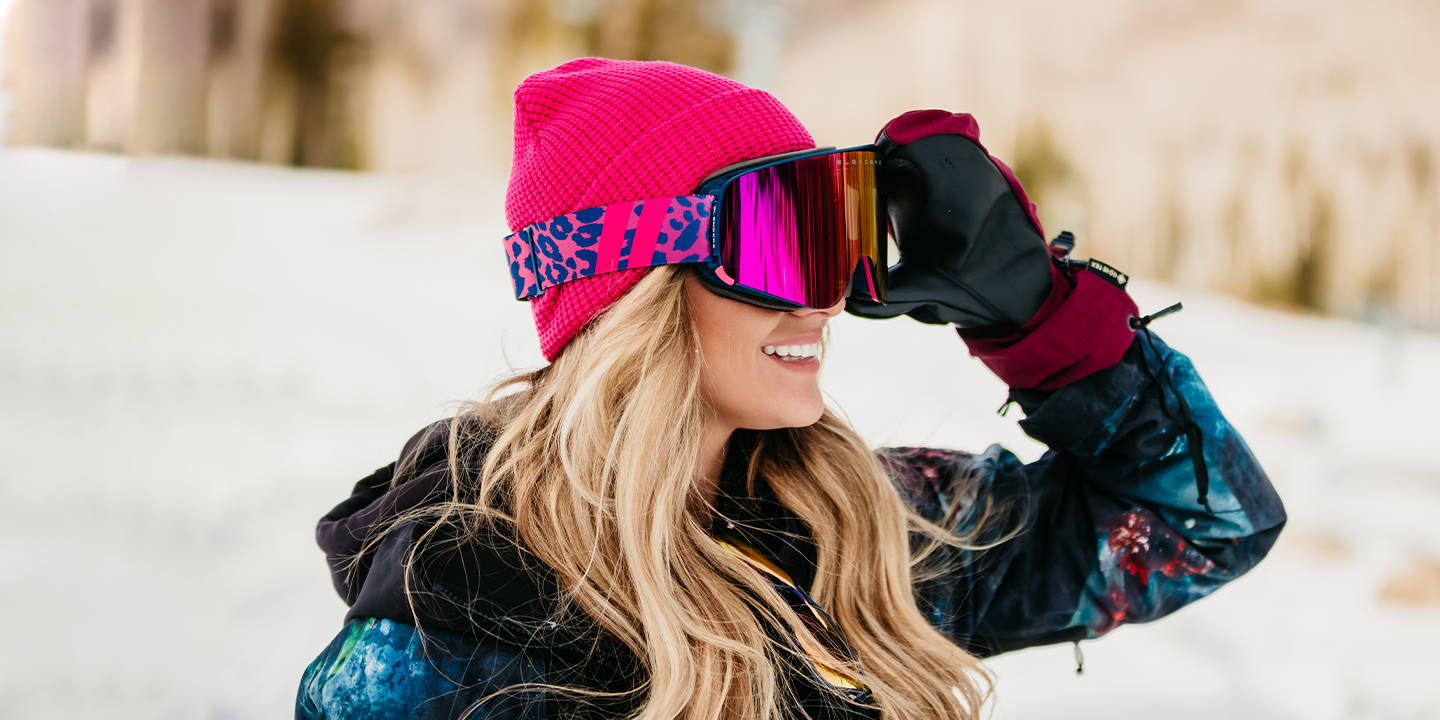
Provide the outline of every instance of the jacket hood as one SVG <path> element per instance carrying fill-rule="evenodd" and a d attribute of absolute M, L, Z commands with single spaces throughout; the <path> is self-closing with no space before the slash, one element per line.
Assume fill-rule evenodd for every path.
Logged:
<path fill-rule="evenodd" d="M 362 556 L 353 568 L 349 566 L 350 560 L 361 550 L 368 533 L 390 518 L 404 511 L 441 500 L 448 489 L 443 444 L 448 427 L 445 420 L 427 426 L 411 437 L 402 450 L 401 458 L 417 453 L 416 472 L 397 481 L 395 475 L 399 461 L 392 461 L 357 482 L 350 496 L 324 515 L 316 525 L 316 543 L 325 552 L 335 590 L 348 605 L 354 605 L 369 574 L 375 555 L 373 549 Z"/>
<path fill-rule="evenodd" d="M 317 543 L 325 553 L 335 590 L 350 607 L 344 619 L 382 617 L 430 628 L 468 634 L 486 632 L 511 642 L 534 643 L 541 635 L 546 643 L 564 644 L 578 638 L 563 632 L 575 609 L 561 608 L 554 576 L 510 535 L 491 529 L 463 542 L 459 523 L 450 518 L 438 524 L 434 515 L 412 519 L 388 530 L 381 541 L 364 547 L 370 534 L 384 530 L 399 513 L 450 499 L 453 485 L 447 457 L 450 417 L 427 425 L 406 442 L 398 458 L 357 482 L 351 496 L 322 517 L 316 527 Z M 405 568 L 413 550 L 416 560 L 408 599 L 405 590 Z M 482 443 L 463 461 L 467 467 L 482 457 L 489 444 Z"/>
<path fill-rule="evenodd" d="M 424 627 L 471 634 L 481 631 L 511 642 L 557 646 L 598 642 L 592 623 L 574 606 L 560 602 L 558 583 L 550 569 L 503 529 L 487 528 L 462 542 L 459 524 L 447 519 L 417 549 L 421 536 L 437 522 L 433 517 L 415 518 L 388 532 L 382 541 L 364 547 L 370 533 L 383 529 L 401 512 L 443 501 L 453 495 L 447 450 L 451 417 L 428 424 L 406 442 L 397 459 L 356 482 L 351 495 L 318 520 L 316 541 L 325 554 L 336 592 L 351 607 L 344 618 L 384 617 L 414 625 L 417 617 Z M 755 436 L 752 431 L 735 432 L 724 462 L 712 532 L 723 526 L 770 556 L 796 580 L 808 587 L 814 579 L 815 554 L 808 527 L 781 504 L 761 476 L 751 494 L 744 485 L 744 462 Z M 417 557 L 409 601 L 405 592 L 404 567 L 413 549 Z M 477 469 L 489 445 L 482 441 L 463 464 Z"/>

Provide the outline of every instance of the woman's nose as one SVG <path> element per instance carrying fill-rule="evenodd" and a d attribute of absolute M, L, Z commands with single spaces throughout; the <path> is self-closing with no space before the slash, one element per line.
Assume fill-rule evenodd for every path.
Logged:
<path fill-rule="evenodd" d="M 841 295 L 837 303 L 827 310 L 832 316 L 839 313 L 846 306 L 846 301 L 854 286 L 854 280 L 853 276 L 851 280 L 847 285 L 844 291 Z"/>
<path fill-rule="evenodd" d="M 830 317 L 837 315 L 842 311 L 846 303 L 846 296 L 842 296 L 838 302 L 827 308 L 801 308 L 794 311 L 797 314 L 802 314 L 806 315 L 813 314 L 823 314 Z"/>

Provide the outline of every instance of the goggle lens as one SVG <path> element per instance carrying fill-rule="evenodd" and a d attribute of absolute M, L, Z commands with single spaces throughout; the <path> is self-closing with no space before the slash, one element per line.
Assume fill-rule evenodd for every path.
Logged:
<path fill-rule="evenodd" d="M 850 150 L 791 160 L 739 174 L 728 183 L 718 212 L 720 268 L 739 284 L 809 308 L 829 308 L 844 298 L 853 277 L 860 291 L 881 302 L 886 298 L 883 268 L 887 268 L 885 219 L 875 176 L 880 160 L 874 150 Z"/>

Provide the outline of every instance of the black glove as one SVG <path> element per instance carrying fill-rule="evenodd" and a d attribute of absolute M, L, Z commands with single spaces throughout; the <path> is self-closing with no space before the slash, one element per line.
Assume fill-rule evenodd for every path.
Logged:
<path fill-rule="evenodd" d="M 844 310 L 860 317 L 888 318 L 903 314 L 928 324 L 954 324 L 961 328 L 1016 328 L 1031 318 L 1044 301 L 1061 272 L 1055 268 L 1033 208 L 1012 172 L 980 146 L 978 125 L 970 114 L 915 109 L 890 120 L 875 139 L 883 158 L 878 178 L 879 188 L 888 205 L 890 228 L 900 252 L 900 260 L 889 268 L 888 302 L 881 304 L 852 288 Z"/>

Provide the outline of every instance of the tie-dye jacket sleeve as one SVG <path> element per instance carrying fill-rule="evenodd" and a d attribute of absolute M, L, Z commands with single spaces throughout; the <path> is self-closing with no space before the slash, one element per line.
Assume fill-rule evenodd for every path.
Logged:
<path fill-rule="evenodd" d="M 943 548 L 926 564 L 943 572 L 916 585 L 917 602 L 934 624 L 963 647 L 982 657 L 1032 646 L 1100 637 L 1123 623 L 1150 622 L 1206 595 L 1249 570 L 1267 554 L 1287 520 L 1281 500 L 1246 443 L 1225 418 L 1189 360 L 1143 329 L 1120 363 L 1051 392 L 1010 391 L 1026 414 L 1021 429 L 1050 447 L 1039 460 L 1026 464 L 997 444 L 979 454 L 924 447 L 883 447 L 875 451 L 918 513 L 962 533 L 972 530 L 987 503 L 994 507 L 973 542 L 985 545 L 1018 528 L 1013 538 L 984 551 Z"/>

